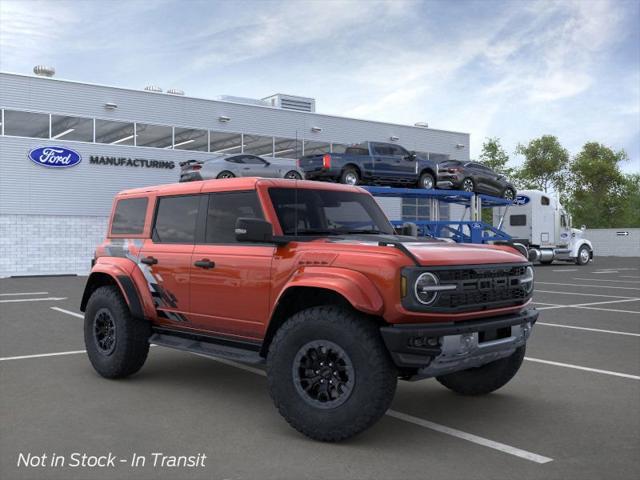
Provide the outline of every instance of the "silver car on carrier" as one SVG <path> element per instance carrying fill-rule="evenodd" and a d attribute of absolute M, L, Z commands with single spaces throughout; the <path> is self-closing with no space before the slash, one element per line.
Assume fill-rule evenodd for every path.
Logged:
<path fill-rule="evenodd" d="M 297 166 L 296 160 L 292 159 L 267 157 L 267 158 L 249 154 L 239 154 L 235 155 L 220 155 L 207 160 L 190 160 L 180 163 L 181 170 L 180 177 L 180 182 L 214 179 L 219 179 L 239 177 L 251 177 L 284 178 L 298 180 L 304 179 L 304 173 Z"/>

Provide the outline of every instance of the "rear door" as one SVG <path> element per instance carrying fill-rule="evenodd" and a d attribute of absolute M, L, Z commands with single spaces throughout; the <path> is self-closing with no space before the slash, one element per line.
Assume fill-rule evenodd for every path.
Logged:
<path fill-rule="evenodd" d="M 196 195 L 157 197 L 151 240 L 146 240 L 140 255 L 140 266 L 146 278 L 161 323 L 189 326 L 189 285 L 191 262 L 196 234 L 196 223 L 201 195 Z"/>
<path fill-rule="evenodd" d="M 380 143 L 371 143 L 371 150 L 374 166 L 374 175 L 376 178 L 387 179 L 387 180 L 393 177 L 394 166 L 395 158 L 392 150 L 389 145 Z"/>
<path fill-rule="evenodd" d="M 261 339 L 268 318 L 271 277 L 271 264 L 275 248 L 272 244 L 237 243 L 235 236 L 235 224 L 238 217 L 264 218 L 256 191 L 217 192 L 208 194 L 205 232 L 195 247 L 191 256 L 191 290 L 190 294 L 193 320 L 197 327 L 211 332 L 251 339 Z"/>

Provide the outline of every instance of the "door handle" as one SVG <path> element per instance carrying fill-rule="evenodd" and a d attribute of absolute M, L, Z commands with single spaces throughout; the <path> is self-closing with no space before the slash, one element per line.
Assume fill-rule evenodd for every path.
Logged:
<path fill-rule="evenodd" d="M 201 268 L 207 269 L 214 268 L 216 264 L 208 259 L 204 259 L 194 262 L 194 266 Z"/>
<path fill-rule="evenodd" d="M 158 260 L 155 258 L 151 256 L 147 256 L 149 257 L 145 257 L 140 260 L 141 262 L 147 265 L 154 265 L 158 263 Z"/>

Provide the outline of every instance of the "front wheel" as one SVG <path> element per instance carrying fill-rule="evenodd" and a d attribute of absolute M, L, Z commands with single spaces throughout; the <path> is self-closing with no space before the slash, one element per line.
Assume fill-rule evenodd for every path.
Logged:
<path fill-rule="evenodd" d="M 270 345 L 267 362 L 267 374 L 270 393 L 278 410 L 291 426 L 308 437 L 323 441 L 337 441 L 347 439 L 370 427 L 384 415 L 394 397 L 397 381 L 397 373 L 375 324 L 363 315 L 341 307 L 331 305 L 313 307 L 294 314 L 278 331 Z"/>
<path fill-rule="evenodd" d="M 589 248 L 585 245 L 584 245 L 579 248 L 578 254 L 576 258 L 576 264 L 579 265 L 585 265 L 590 262 L 589 261 L 591 257 Z"/>
<path fill-rule="evenodd" d="M 141 319 L 132 318 L 128 306 L 118 288 L 114 286 L 104 286 L 96 289 L 88 300 L 84 320 L 84 335 L 86 350 L 91 363 L 96 371 L 102 376 L 108 378 L 122 378 L 136 373 L 145 363 L 149 349 L 150 324 L 146 321 Z"/>
<path fill-rule="evenodd" d="M 503 193 L 503 198 L 507 200 L 513 201 L 515 198 L 515 191 L 511 188 L 506 188 Z"/>
<path fill-rule="evenodd" d="M 436 378 L 440 383 L 449 389 L 459 394 L 472 396 L 473 395 L 482 395 L 490 393 L 500 388 L 509 382 L 515 375 L 519 369 L 524 359 L 526 347 L 522 346 L 517 349 L 511 356 L 498 360 L 482 366 L 461 371 L 437 377 Z"/>
<path fill-rule="evenodd" d="M 433 175 L 425 172 L 420 177 L 419 182 L 418 184 L 419 188 L 426 189 L 431 189 L 435 188 L 435 180 Z"/>
<path fill-rule="evenodd" d="M 233 178 L 236 176 L 231 172 L 227 171 L 223 171 L 219 173 L 216 178 L 219 179 L 224 179 Z"/>

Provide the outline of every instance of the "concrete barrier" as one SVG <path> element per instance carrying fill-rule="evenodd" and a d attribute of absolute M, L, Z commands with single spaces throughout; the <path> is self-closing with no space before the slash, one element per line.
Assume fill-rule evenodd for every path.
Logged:
<path fill-rule="evenodd" d="M 594 249 L 594 256 L 640 257 L 640 228 L 617 228 L 613 229 L 587 229 L 584 236 L 592 242 Z"/>

